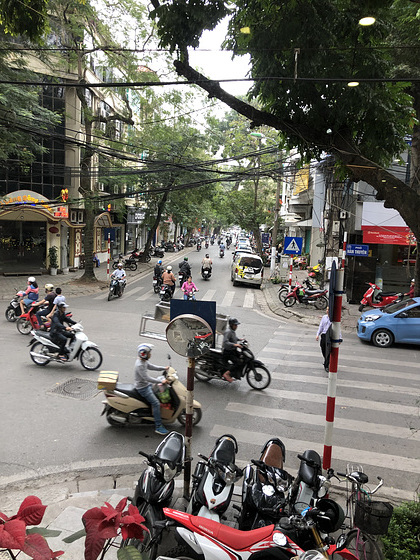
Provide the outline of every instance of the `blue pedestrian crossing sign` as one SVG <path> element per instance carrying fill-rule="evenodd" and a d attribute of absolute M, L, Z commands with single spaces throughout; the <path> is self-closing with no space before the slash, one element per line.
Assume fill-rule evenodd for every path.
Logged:
<path fill-rule="evenodd" d="M 303 238 L 301 237 L 285 237 L 284 244 L 284 248 L 283 253 L 286 254 L 293 255 L 297 255 L 302 253 L 303 242 Z"/>

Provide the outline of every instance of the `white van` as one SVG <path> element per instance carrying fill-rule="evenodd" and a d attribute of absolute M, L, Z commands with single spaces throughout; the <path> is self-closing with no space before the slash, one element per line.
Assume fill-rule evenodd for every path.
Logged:
<path fill-rule="evenodd" d="M 263 279 L 263 273 L 264 269 L 262 260 L 258 255 L 245 252 L 237 252 L 234 257 L 231 269 L 231 279 L 234 287 L 240 283 L 252 284 L 261 286 Z"/>

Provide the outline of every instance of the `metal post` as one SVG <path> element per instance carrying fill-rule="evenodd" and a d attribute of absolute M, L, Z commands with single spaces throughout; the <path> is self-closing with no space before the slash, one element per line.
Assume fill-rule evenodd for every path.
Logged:
<path fill-rule="evenodd" d="M 193 408 L 194 392 L 195 357 L 188 357 L 187 382 L 186 411 L 185 436 L 185 448 L 186 460 L 184 470 L 184 498 L 188 500 L 190 496 L 191 463 L 191 453 L 192 431 Z"/>
<path fill-rule="evenodd" d="M 279 171 L 276 190 L 276 198 L 275 217 L 272 238 L 271 256 L 270 269 L 270 275 L 274 277 L 275 271 L 276 252 L 278 228 L 280 206 L 279 200 L 280 196 L 280 188 L 281 180 L 280 171 Z"/>
<path fill-rule="evenodd" d="M 107 260 L 107 278 L 109 281 L 110 273 L 109 275 L 110 271 L 110 233 L 108 233 L 107 246 L 108 257 Z"/>
<path fill-rule="evenodd" d="M 344 290 L 344 279 L 347 235 L 346 231 L 344 235 L 343 252 L 342 256 L 341 267 L 337 272 L 336 281 L 336 286 L 330 286 L 330 289 L 334 289 L 334 301 L 333 318 L 331 330 L 331 350 L 329 366 L 328 389 L 327 395 L 326 420 L 324 439 L 323 468 L 326 470 L 331 467 L 333 427 L 334 423 L 336 390 L 338 363 L 338 359 L 341 330 L 342 301 Z"/>
<path fill-rule="evenodd" d="M 294 258 L 290 257 L 290 261 L 289 276 L 289 292 L 291 292 L 292 281 L 293 267 L 293 259 Z"/>

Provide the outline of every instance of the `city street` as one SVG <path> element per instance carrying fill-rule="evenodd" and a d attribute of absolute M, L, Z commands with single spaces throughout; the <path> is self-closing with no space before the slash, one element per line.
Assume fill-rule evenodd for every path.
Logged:
<path fill-rule="evenodd" d="M 247 338 L 253 351 L 272 373 L 272 383 L 266 391 L 256 392 L 244 380 L 229 385 L 223 381 L 195 382 L 195 397 L 203 406 L 203 417 L 193 434 L 193 455 L 210 452 L 216 437 L 224 433 L 232 433 L 238 439 L 240 463 L 259 457 L 260 450 L 269 437 L 278 436 L 285 442 L 287 451 L 286 467 L 293 471 L 298 467 L 297 453 L 313 447 L 322 455 L 323 448 L 328 374 L 324 371 L 319 344 L 315 339 L 316 328 L 280 318 L 268 310 L 262 290 L 246 286 L 232 287 L 230 280 L 231 251 L 221 260 L 214 245 L 208 251 L 213 261 L 213 277 L 205 283 L 199 274 L 201 261 L 206 251 L 188 253 L 198 291 L 197 299 L 217 301 L 217 311 L 239 319 L 238 336 Z M 108 425 L 102 413 L 102 394 L 92 389 L 99 373 L 85 371 L 78 361 L 68 364 L 50 364 L 45 367 L 36 366 L 30 359 L 27 346 L 31 337 L 19 335 L 15 324 L 8 323 L 2 316 L 2 428 L 0 460 L 2 476 L 65 468 L 77 464 L 97 465 L 118 460 L 122 463 L 140 464 L 139 449 L 150 453 L 161 439 L 150 426 L 118 429 Z M 339 367 L 334 431 L 333 468 L 344 471 L 347 464 L 362 465 L 373 483 L 379 475 L 385 479 L 384 486 L 413 493 L 420 483 L 419 350 L 414 347 L 377 348 L 360 342 L 355 332 L 345 334 L 339 353 Z M 153 310 L 158 297 L 152 290 L 152 273 L 130 281 L 122 298 L 107 302 L 107 291 L 93 295 L 67 298 L 74 319 L 81 320 L 89 339 L 98 344 L 104 356 L 102 370 L 119 371 L 121 382 L 132 382 L 137 344 L 147 340 L 139 336 L 140 316 Z M 173 353 L 165 342 L 151 340 L 155 347 L 151 362 L 160 365 L 168 365 L 168 350 L 182 381 L 186 383 L 186 359 Z M 87 393 L 66 396 L 61 384 L 76 378 Z M 184 254 L 168 253 L 163 262 L 172 262 L 175 276 Z M 172 429 L 183 430 L 177 422 Z M 181 291 L 177 289 L 174 297 L 181 297 Z M 315 310 L 314 314 L 319 317 L 323 314 Z"/>

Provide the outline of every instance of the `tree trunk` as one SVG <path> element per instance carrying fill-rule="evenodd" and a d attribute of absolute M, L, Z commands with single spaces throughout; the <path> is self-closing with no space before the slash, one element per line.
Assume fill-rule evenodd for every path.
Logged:
<path fill-rule="evenodd" d="M 141 262 L 145 262 L 147 253 L 149 253 L 152 241 L 152 240 L 159 225 L 163 211 L 164 211 L 168 196 L 169 191 L 165 191 L 160 202 L 159 202 L 157 214 L 154 223 L 149 231 L 143 255 L 140 260 Z"/>

